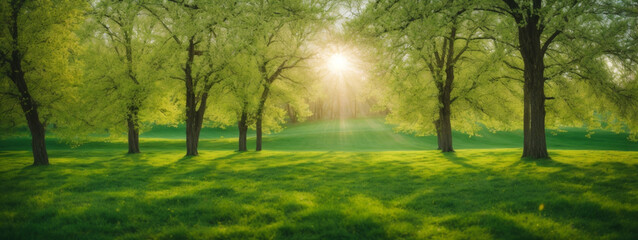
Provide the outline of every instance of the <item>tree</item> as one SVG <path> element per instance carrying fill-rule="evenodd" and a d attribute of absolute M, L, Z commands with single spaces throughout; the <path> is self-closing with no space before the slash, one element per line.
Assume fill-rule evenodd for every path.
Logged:
<path fill-rule="evenodd" d="M 636 13 L 629 1 L 615 1 L 611 2 L 585 1 L 502 0 L 497 2 L 487 1 L 482 9 L 499 14 L 508 20 L 497 25 L 498 36 L 494 39 L 505 43 L 518 50 L 523 63 L 523 68 L 508 64 L 514 68 L 522 70 L 524 78 L 523 90 L 524 94 L 524 140 L 523 157 L 536 158 L 548 158 L 545 133 L 546 123 L 546 101 L 558 98 L 567 98 L 571 96 L 546 96 L 546 90 L 548 84 L 555 87 L 579 84 L 578 88 L 584 91 L 593 90 L 589 99 L 594 104 L 591 109 L 603 102 L 612 105 L 604 108 L 604 112 L 613 114 L 627 123 L 632 132 L 636 132 L 635 121 L 638 108 L 636 87 L 637 41 L 636 29 L 638 25 Z M 512 40 L 506 33 L 516 28 L 517 35 Z M 621 74 L 623 78 L 613 76 Z"/>
<path fill-rule="evenodd" d="M 86 106 L 82 109 L 84 118 L 92 130 L 109 129 L 111 134 L 120 132 L 122 128 L 117 126 L 121 125 L 125 127 L 128 137 L 128 153 L 139 153 L 139 136 L 141 124 L 141 115 L 152 116 L 150 122 L 165 123 L 175 120 L 174 111 L 170 111 L 171 91 L 166 86 L 170 86 L 163 74 L 162 65 L 162 51 L 160 43 L 164 40 L 159 34 L 162 29 L 154 19 L 143 14 L 143 10 L 138 3 L 115 1 L 101 1 L 93 4 L 90 18 L 86 21 L 83 41 L 87 51 L 82 56 L 87 67 L 85 71 L 84 83 L 81 87 Z"/>
<path fill-rule="evenodd" d="M 185 89 L 185 108 L 187 156 L 198 156 L 198 141 L 209 99 L 211 92 L 217 84 L 224 80 L 222 72 L 226 67 L 229 56 L 233 56 L 235 51 L 243 46 L 242 41 L 233 35 L 230 26 L 232 18 L 240 12 L 242 7 L 233 1 L 194 1 L 190 2 L 173 0 L 160 4 L 147 4 L 142 7 L 157 19 L 164 28 L 166 35 L 171 40 L 170 47 L 174 53 L 171 57 L 178 60 L 174 68 L 180 68 L 171 77 L 184 82 Z"/>
<path fill-rule="evenodd" d="M 82 19 L 85 2 L 81 1 L 65 1 L 61 2 L 44 0 L 33 1 L 27 0 L 13 0 L 0 2 L 1 15 L 0 26 L 0 54 L 1 68 L 4 74 L 0 81 L 2 88 L 2 103 L 3 121 L 9 121 L 20 124 L 24 123 L 16 120 L 15 106 L 19 105 L 26 119 L 26 123 L 31 133 L 34 165 L 49 165 L 49 160 L 45 140 L 45 131 L 48 124 L 63 125 L 69 120 L 64 118 L 65 108 L 73 104 L 73 97 L 74 86 L 79 74 L 79 70 L 74 63 L 72 54 L 77 51 L 78 41 L 74 31 Z"/>
<path fill-rule="evenodd" d="M 249 51 L 244 51 L 231 59 L 228 69 L 230 73 L 221 86 L 227 90 L 216 99 L 216 107 L 211 113 L 210 120 L 220 125 L 229 125 L 233 123 L 237 124 L 239 134 L 238 145 L 238 152 L 247 151 L 247 137 L 248 129 L 255 129 L 257 108 L 261 102 L 259 93 L 263 91 L 263 85 L 257 63 L 257 59 Z M 263 105 L 262 118 L 262 128 L 264 132 L 277 131 L 281 130 L 281 125 L 285 120 L 286 116 L 284 106 L 288 106 L 296 111 L 297 120 L 302 120 L 311 114 L 304 99 L 308 92 L 306 87 L 313 79 L 308 72 L 308 69 L 290 69 L 283 77 L 289 81 L 277 81 L 270 86 L 270 93 L 269 101 Z"/>
<path fill-rule="evenodd" d="M 405 1 L 372 1 L 359 17 L 352 24 L 354 28 L 375 39 L 383 55 L 380 61 L 385 63 L 386 74 L 381 75 L 382 85 L 389 86 L 390 104 L 391 112 L 388 118 L 391 122 L 400 124 L 398 129 L 419 134 L 429 134 L 433 130 L 437 136 L 438 148 L 443 152 L 452 152 L 452 122 L 454 118 L 458 130 L 472 134 L 480 128 L 479 122 L 490 123 L 489 128 L 507 127 L 506 121 L 511 119 L 509 114 L 514 106 L 502 103 L 513 96 L 510 84 L 493 76 L 491 72 L 495 69 L 491 62 L 500 55 L 486 40 L 484 26 L 493 19 L 487 14 L 475 10 L 472 1 L 455 0 L 457 1 L 427 1 L 423 2 Z M 484 94 L 490 90 L 494 94 Z M 453 106 L 459 110 L 452 111 Z M 492 121 L 500 118 L 500 122 Z"/>
<path fill-rule="evenodd" d="M 257 68 L 260 74 L 261 88 L 259 101 L 255 115 L 256 133 L 256 151 L 262 151 L 263 125 L 266 102 L 271 95 L 272 87 L 279 78 L 295 83 L 293 79 L 285 75 L 286 72 L 298 67 L 314 55 L 306 44 L 311 37 L 316 34 L 320 26 L 328 18 L 324 13 L 329 7 L 326 2 L 319 1 L 311 2 L 289 1 L 277 1 L 275 2 L 256 2 L 252 5 L 254 17 L 248 24 L 254 34 L 253 43 L 254 54 L 257 62 Z"/>
<path fill-rule="evenodd" d="M 235 56 L 228 68 L 234 73 L 225 81 L 224 86 L 228 91 L 217 101 L 218 105 L 218 111 L 211 113 L 214 117 L 214 121 L 225 125 L 229 125 L 233 123 L 237 123 L 238 133 L 238 151 L 241 152 L 247 151 L 247 135 L 249 127 L 254 124 L 256 108 L 258 102 L 258 98 L 255 93 L 259 91 L 261 84 L 259 74 L 256 70 L 257 69 L 255 59 L 245 52 Z"/>

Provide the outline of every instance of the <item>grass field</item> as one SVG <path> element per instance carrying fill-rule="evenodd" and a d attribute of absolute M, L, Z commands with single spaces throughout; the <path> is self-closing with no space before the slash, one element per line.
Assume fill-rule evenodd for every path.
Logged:
<path fill-rule="evenodd" d="M 267 135 L 264 139 L 264 148 L 268 150 L 283 151 L 388 151 L 429 150 L 436 149 L 436 136 L 415 137 L 411 135 L 394 133 L 391 126 L 384 124 L 383 120 L 378 118 L 341 121 L 325 121 L 299 124 L 287 126 L 283 131 L 275 134 Z M 584 136 L 588 133 L 582 129 L 573 128 L 563 132 L 548 130 L 548 145 L 550 149 L 567 150 L 607 150 L 638 151 L 638 142 L 631 142 L 627 140 L 628 135 L 624 133 L 618 134 L 606 131 L 597 131 L 589 138 Z M 481 131 L 478 136 L 470 137 L 464 134 L 453 133 L 455 149 L 488 149 L 521 148 L 523 140 L 522 131 L 491 133 L 487 131 Z M 185 150 L 185 131 L 183 127 L 164 127 L 160 126 L 142 134 L 141 151 L 160 149 L 168 149 Z M 201 133 L 199 150 L 237 150 L 237 128 L 230 127 L 225 129 L 204 128 Z M 128 149 L 124 138 L 120 141 L 107 143 L 101 142 L 87 143 L 74 150 L 94 150 L 99 149 L 119 151 Z M 0 140 L 0 150 L 30 150 L 30 138 L 25 138 Z M 68 146 L 49 137 L 47 147 L 52 150 L 70 150 Z M 254 149 L 254 133 L 249 134 L 248 149 Z"/>
<path fill-rule="evenodd" d="M 140 154 L 127 156 L 125 142 L 91 143 L 72 149 L 53 141 L 49 143 L 52 166 L 30 167 L 31 159 L 27 139 L 0 140 L 0 239 L 309 239 L 638 239 L 638 144 L 626 141 L 626 136 L 602 132 L 585 139 L 583 130 L 577 130 L 548 136 L 552 160 L 532 161 L 520 159 L 521 133 L 499 133 L 470 138 L 455 134 L 456 153 L 443 154 L 433 150 L 435 139 L 431 137 L 415 137 L 394 133 L 377 118 L 342 122 L 320 122 L 290 126 L 284 132 L 267 136 L 264 147 L 269 151 L 237 153 L 233 129 L 220 130 L 204 129 L 199 157 L 184 157 L 183 128 L 158 128 L 143 135 Z"/>

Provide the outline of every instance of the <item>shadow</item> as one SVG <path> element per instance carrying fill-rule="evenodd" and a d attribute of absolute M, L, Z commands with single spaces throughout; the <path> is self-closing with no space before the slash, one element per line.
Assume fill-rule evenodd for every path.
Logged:
<path fill-rule="evenodd" d="M 175 162 L 175 165 L 184 165 L 196 163 L 198 159 L 201 156 L 191 156 L 185 155 L 179 159 Z"/>
<path fill-rule="evenodd" d="M 288 222 L 277 229 L 276 239 L 389 239 L 383 226 L 374 219 L 370 218 L 351 218 L 336 210 L 316 210 L 302 216 L 296 222 Z"/>
<path fill-rule="evenodd" d="M 231 159 L 239 155 L 244 154 L 249 152 L 241 152 L 235 151 L 232 153 L 222 157 L 218 157 L 213 160 L 224 160 Z"/>
<path fill-rule="evenodd" d="M 450 162 L 455 164 L 466 168 L 476 169 L 478 168 L 468 163 L 466 163 L 470 161 L 469 159 L 457 156 L 456 152 L 447 152 L 445 153 L 441 153 L 443 157 L 447 159 Z"/>
<path fill-rule="evenodd" d="M 485 231 L 490 238 L 507 240 L 512 239 L 529 240 L 546 239 L 540 236 L 535 233 L 530 231 L 511 220 L 506 219 L 498 215 L 482 213 L 477 213 L 475 214 L 464 214 L 458 217 L 455 217 L 442 222 L 442 225 L 448 228 L 458 230 L 463 230 L 472 227 L 476 228 L 477 227 Z M 479 236 L 466 236 L 470 238 L 475 238 Z"/>
<path fill-rule="evenodd" d="M 522 166 L 529 167 L 539 167 L 560 168 L 574 170 L 575 170 L 579 169 L 576 166 L 555 160 L 551 158 L 538 159 L 528 158 L 521 158 L 513 163 L 509 166 L 512 167 Z"/>
<path fill-rule="evenodd" d="M 610 159 L 580 164 L 555 160 L 531 161 L 518 159 L 518 149 L 492 153 L 446 154 L 420 152 L 426 157 L 404 152 L 388 153 L 342 152 L 261 152 L 203 151 L 199 157 L 184 157 L 181 152 L 152 152 L 130 155 L 105 151 L 85 155 L 79 152 L 69 151 L 53 152 L 58 156 L 69 158 L 47 167 L 18 167 L 1 175 L 0 219 L 1 239 L 43 238 L 63 239 L 81 232 L 86 238 L 195 238 L 204 239 L 255 238 L 278 239 L 406 239 L 447 237 L 455 238 L 534 239 L 631 238 L 638 235 L 638 211 L 636 207 L 638 186 L 638 164 Z M 485 162 L 477 161 L 482 156 Z"/>

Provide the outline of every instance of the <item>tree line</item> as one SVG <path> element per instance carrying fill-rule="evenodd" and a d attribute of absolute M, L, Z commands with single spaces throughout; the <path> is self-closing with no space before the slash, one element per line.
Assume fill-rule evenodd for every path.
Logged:
<path fill-rule="evenodd" d="M 9 0 L 1 3 L 0 57 L 2 62 L 1 98 L 2 130 L 26 125 L 31 134 L 34 165 L 49 165 L 44 134 L 49 131 L 72 142 L 80 142 L 94 134 L 127 135 L 129 153 L 139 153 L 139 131 L 160 124 L 167 125 L 186 124 L 186 156 L 198 156 L 199 135 L 204 125 L 219 126 L 237 125 L 239 133 L 238 151 L 245 151 L 248 128 L 256 129 L 256 151 L 262 150 L 263 133 L 278 130 L 289 115 L 301 120 L 312 115 L 319 98 L 311 99 L 318 78 L 325 75 L 321 69 L 322 35 L 335 30 L 335 24 L 347 18 L 338 31 L 369 63 L 364 70 L 371 86 L 362 102 L 374 99 L 376 109 L 387 114 L 387 121 L 397 125 L 398 130 L 420 135 L 437 134 L 439 150 L 453 152 L 452 130 L 473 134 L 480 129 L 501 130 L 524 129 L 523 157 L 548 158 L 545 131 L 547 127 L 583 126 L 629 132 L 632 139 L 638 138 L 638 6 L 630 0 L 609 1 L 507 0 L 496 1 L 444 0 L 413 1 L 405 0 L 348 1 L 178 0 L 153 1 Z M 357 113 L 356 94 L 353 113 Z"/>
<path fill-rule="evenodd" d="M 638 6 L 634 1 L 518 0 L 485 1 L 465 0 L 437 1 L 379 0 L 369 2 L 361 7 L 357 18 L 351 22 L 350 28 L 362 34 L 362 40 L 376 46 L 378 60 L 383 66 L 378 82 L 387 89 L 383 92 L 386 106 L 391 109 L 389 121 L 398 125 L 399 130 L 420 134 L 437 134 L 439 148 L 444 152 L 453 151 L 451 130 L 453 122 L 455 130 L 473 134 L 483 127 L 493 130 L 523 129 L 524 140 L 522 157 L 547 158 L 546 127 L 573 126 L 585 126 L 591 129 L 604 127 L 618 131 L 629 131 L 631 139 L 636 140 L 638 136 L 638 82 L 636 78 L 638 70 Z"/>

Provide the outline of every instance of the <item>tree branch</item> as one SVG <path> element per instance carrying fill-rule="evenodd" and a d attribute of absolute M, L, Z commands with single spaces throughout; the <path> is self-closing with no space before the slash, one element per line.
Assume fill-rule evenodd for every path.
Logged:
<path fill-rule="evenodd" d="M 562 31 L 558 30 L 556 30 L 545 42 L 542 47 L 541 51 L 543 55 L 545 54 L 549 46 L 556 37 L 562 33 Z"/>
<path fill-rule="evenodd" d="M 525 70 L 521 68 L 512 64 L 513 63 L 506 62 L 508 61 L 503 60 L 504 64 L 509 67 L 516 70 L 523 71 Z"/>
<path fill-rule="evenodd" d="M 176 42 L 176 44 L 177 42 L 180 46 L 182 43 L 179 39 L 170 29 L 162 20 L 159 15 L 156 14 L 156 13 L 146 6 L 142 4 L 141 7 L 145 9 L 150 12 L 153 16 L 155 16 L 158 21 L 168 32 Z"/>

